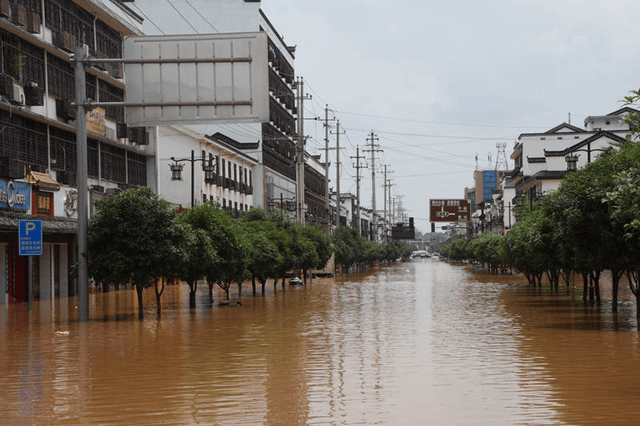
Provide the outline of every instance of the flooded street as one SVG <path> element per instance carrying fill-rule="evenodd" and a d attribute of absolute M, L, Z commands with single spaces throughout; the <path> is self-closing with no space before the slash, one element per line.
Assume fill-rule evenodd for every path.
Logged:
<path fill-rule="evenodd" d="M 469 268 L 426 259 L 332 279 L 315 279 L 307 286 L 274 290 L 270 281 L 265 295 L 252 296 L 250 285 L 245 285 L 240 299 L 234 285 L 231 306 L 219 306 L 220 292 L 214 304 L 208 304 L 205 285 L 198 288 L 198 308 L 190 311 L 188 286 L 171 286 L 164 292 L 162 316 L 157 318 L 153 289 L 145 289 L 145 320 L 138 320 L 135 291 L 125 290 L 91 294 L 90 323 L 76 323 L 73 300 L 35 302 L 31 313 L 25 311 L 26 305 L 12 306 L 0 316 L 0 424 L 7 425 L 414 425 L 633 425 L 640 419 L 640 347 L 635 316 L 635 302 L 623 291 L 617 316 L 606 303 L 600 310 L 571 301 L 562 285 L 559 293 L 529 287 L 519 277 L 473 274 Z"/>

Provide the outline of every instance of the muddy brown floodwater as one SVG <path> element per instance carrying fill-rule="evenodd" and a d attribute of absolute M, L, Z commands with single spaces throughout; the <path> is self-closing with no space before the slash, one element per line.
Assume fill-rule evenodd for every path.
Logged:
<path fill-rule="evenodd" d="M 234 288 L 230 307 L 208 302 L 204 286 L 200 286 L 196 310 L 190 310 L 187 286 L 171 286 L 164 292 L 162 317 L 157 317 L 153 290 L 147 292 L 145 318 L 138 320 L 135 291 L 125 290 L 91 294 L 90 322 L 77 323 L 74 299 L 34 302 L 30 313 L 23 304 L 0 310 L 0 425 L 498 425 L 635 425 L 640 419 L 640 349 L 634 303 L 627 290 L 622 292 L 619 313 L 614 315 L 607 299 L 601 308 L 582 305 L 580 292 L 574 301 L 562 287 L 559 293 L 527 286 L 519 276 L 490 276 L 435 260 L 420 260 L 333 279 L 317 279 L 305 286 L 274 290 L 269 284 L 265 295 L 254 296 L 246 284 L 240 298 Z M 605 287 L 603 298 L 611 297 Z"/>

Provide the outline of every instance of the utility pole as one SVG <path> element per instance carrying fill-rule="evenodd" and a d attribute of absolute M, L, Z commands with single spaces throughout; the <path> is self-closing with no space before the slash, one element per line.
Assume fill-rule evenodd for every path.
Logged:
<path fill-rule="evenodd" d="M 366 152 L 371 152 L 371 159 L 372 181 L 372 213 L 373 217 L 372 224 L 374 234 L 373 237 L 373 241 L 377 242 L 378 238 L 377 221 L 376 200 L 376 196 L 375 161 L 375 152 L 382 152 L 378 145 L 375 144 L 375 141 L 379 139 L 372 130 L 369 138 L 365 140 L 370 141 L 371 145 L 370 150 L 363 150 Z"/>
<path fill-rule="evenodd" d="M 336 120 L 336 198 L 337 212 L 336 229 L 340 228 L 340 219 L 341 215 L 340 203 L 341 199 L 340 198 L 340 150 L 339 137 L 341 133 L 340 130 L 340 124 L 339 120 Z"/>
<path fill-rule="evenodd" d="M 327 233 L 331 233 L 330 208 L 330 202 L 329 179 L 329 161 L 328 156 L 330 148 L 329 147 L 329 112 L 328 105 L 326 105 L 325 110 L 325 121 L 324 125 L 325 129 L 325 215 L 327 222 Z"/>
<path fill-rule="evenodd" d="M 304 180 L 305 176 L 304 149 L 305 142 L 304 129 L 304 99 L 312 99 L 304 94 L 304 82 L 303 77 L 299 77 L 296 82 L 298 104 L 297 108 L 298 116 L 298 139 L 296 147 L 296 222 L 305 225 L 305 187 Z"/>
<path fill-rule="evenodd" d="M 383 185 L 384 193 L 384 214 L 383 219 L 384 217 L 383 228 L 383 236 L 384 242 L 388 242 L 388 234 L 387 207 L 387 190 L 388 186 L 387 173 L 387 169 L 388 165 L 384 164 L 384 181 Z"/>
<path fill-rule="evenodd" d="M 364 159 L 365 157 L 359 155 L 359 147 L 357 147 L 357 154 L 355 157 L 351 157 L 352 159 L 356 158 L 356 165 L 354 166 L 356 169 L 356 176 L 357 192 L 356 196 L 357 204 L 357 225 L 358 235 L 362 235 L 361 224 L 361 212 L 360 205 L 361 207 L 360 198 L 360 174 L 359 170 L 362 168 L 367 168 L 368 166 L 366 164 L 361 166 L 360 163 L 360 159 Z"/>

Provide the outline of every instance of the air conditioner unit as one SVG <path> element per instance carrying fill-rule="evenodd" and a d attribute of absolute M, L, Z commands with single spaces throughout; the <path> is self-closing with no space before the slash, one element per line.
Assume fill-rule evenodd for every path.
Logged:
<path fill-rule="evenodd" d="M 123 77 L 123 70 L 122 63 L 109 63 L 108 66 L 108 72 L 110 76 L 116 79 L 122 79 Z"/>
<path fill-rule="evenodd" d="M 112 140 L 116 140 L 116 129 L 115 129 L 107 127 L 106 126 L 105 133 L 106 138 Z"/>
<path fill-rule="evenodd" d="M 149 135 L 146 130 L 146 127 L 134 127 L 128 129 L 129 133 L 128 139 L 132 142 L 135 142 L 141 145 L 149 145 Z"/>
<path fill-rule="evenodd" d="M 53 44 L 60 49 L 69 53 L 73 53 L 77 45 L 76 37 L 67 32 L 63 31 L 57 31 L 53 33 Z"/>
<path fill-rule="evenodd" d="M 4 96 L 9 97 L 13 95 L 13 85 L 14 79 L 10 76 L 6 74 L 0 74 L 0 95 Z"/>
<path fill-rule="evenodd" d="M 11 4 L 11 17 L 12 23 L 18 26 L 26 26 L 27 22 L 27 13 L 26 8 L 24 5 L 16 3 Z"/>
<path fill-rule="evenodd" d="M 117 138 L 128 138 L 129 135 L 128 130 L 126 123 L 117 122 L 116 127 L 116 134 Z"/>
<path fill-rule="evenodd" d="M 70 186 L 76 186 L 76 174 L 75 172 L 67 171 L 57 171 L 56 174 L 56 179 L 59 183 L 64 184 Z"/>
<path fill-rule="evenodd" d="M 27 171 L 27 163 L 23 161 L 13 159 L 9 156 L 0 156 L 0 178 L 13 179 L 21 179 L 26 177 Z"/>
<path fill-rule="evenodd" d="M 62 99 L 56 99 L 56 112 L 57 116 L 67 119 L 75 119 L 75 110 L 72 105 L 71 101 Z"/>
<path fill-rule="evenodd" d="M 26 105 L 35 106 L 42 106 L 44 103 L 44 90 L 37 85 L 37 83 L 31 82 L 25 85 L 24 89 L 24 93 L 25 101 Z"/>
<path fill-rule="evenodd" d="M 36 13 L 31 12 L 27 12 L 26 21 L 26 28 L 29 33 L 35 34 L 39 34 L 41 30 L 41 16 Z"/>
<path fill-rule="evenodd" d="M 24 105 L 25 101 L 25 96 L 23 88 L 20 84 L 13 82 L 12 94 L 9 100 L 12 103 L 18 105 Z"/>
<path fill-rule="evenodd" d="M 5 18 L 9 18 L 10 16 L 10 4 L 9 0 L 0 0 L 0 17 Z"/>

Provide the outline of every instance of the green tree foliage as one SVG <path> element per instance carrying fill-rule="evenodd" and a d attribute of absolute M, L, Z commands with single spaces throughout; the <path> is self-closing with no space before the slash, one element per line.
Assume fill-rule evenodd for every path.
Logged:
<path fill-rule="evenodd" d="M 162 277 L 171 275 L 171 265 L 179 261 L 182 255 L 181 248 L 185 238 L 185 229 L 177 225 L 177 214 L 170 204 L 158 198 L 149 188 L 144 187 L 137 189 L 130 189 L 102 199 L 96 202 L 97 213 L 90 219 L 88 226 L 88 250 L 90 274 L 98 281 L 106 285 L 110 283 L 119 284 L 130 282 L 135 286 L 138 295 L 139 315 L 143 316 L 143 289 L 158 284 Z"/>
<path fill-rule="evenodd" d="M 479 236 L 470 242 L 469 247 L 469 252 L 472 253 L 475 259 L 487 265 L 492 272 L 497 272 L 500 264 L 504 261 L 502 242 L 503 236 L 499 234 L 491 233 L 484 233 Z"/>
<path fill-rule="evenodd" d="M 229 299 L 230 284 L 235 280 L 244 277 L 246 273 L 249 245 L 244 233 L 240 232 L 240 224 L 225 211 L 209 203 L 208 203 L 185 210 L 181 214 L 186 222 L 195 228 L 203 230 L 208 236 L 219 258 L 218 262 L 211 264 L 207 276 L 210 296 L 212 297 L 214 283 L 224 290 L 227 300 Z"/>
<path fill-rule="evenodd" d="M 185 227 L 186 236 L 182 250 L 182 257 L 174 266 L 174 276 L 187 282 L 190 289 L 190 308 L 196 308 L 196 299 L 197 285 L 198 281 L 206 277 L 209 272 L 218 268 L 220 260 L 210 236 L 205 230 L 192 227 L 186 220 L 189 215 L 179 215 L 180 224 Z"/>
<path fill-rule="evenodd" d="M 264 291 L 266 281 L 269 277 L 276 279 L 282 272 L 285 265 L 285 256 L 287 256 L 288 250 L 280 247 L 284 237 L 282 234 L 286 231 L 278 227 L 278 223 L 267 219 L 262 209 L 254 209 L 246 214 L 242 220 L 242 230 L 244 231 L 248 244 L 247 261 L 247 269 L 252 282 L 256 279 L 260 282 Z"/>

